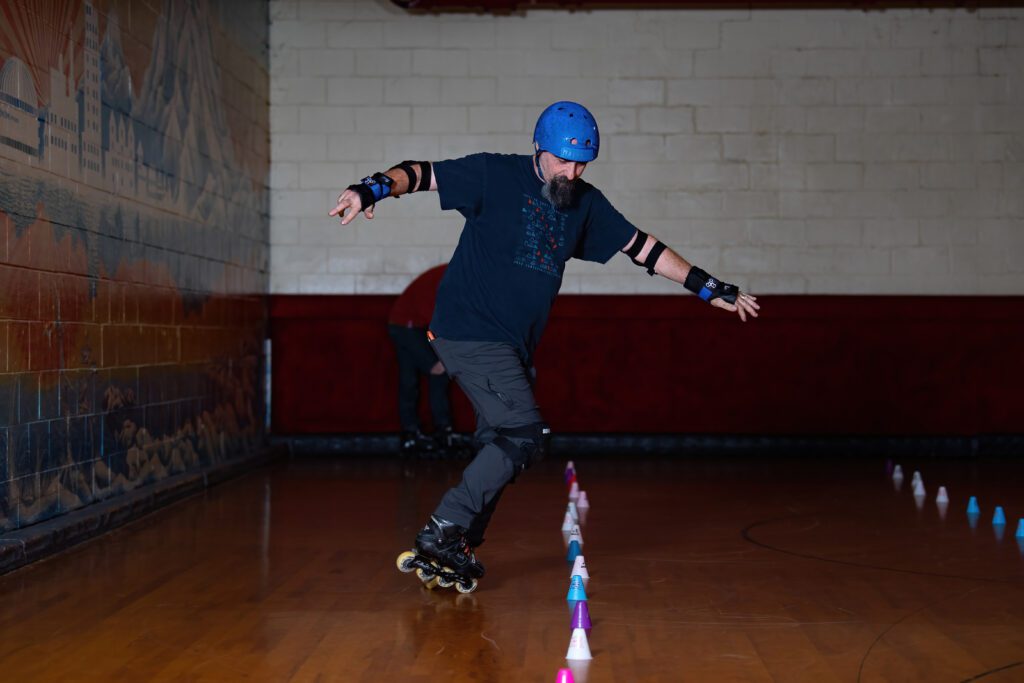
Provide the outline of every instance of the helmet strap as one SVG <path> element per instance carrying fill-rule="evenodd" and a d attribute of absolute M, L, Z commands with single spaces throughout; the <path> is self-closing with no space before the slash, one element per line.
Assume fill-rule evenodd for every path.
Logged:
<path fill-rule="evenodd" d="M 543 150 L 537 150 L 534 155 L 533 159 L 536 172 L 542 182 L 547 182 L 544 176 L 543 170 L 540 161 L 540 155 Z"/>

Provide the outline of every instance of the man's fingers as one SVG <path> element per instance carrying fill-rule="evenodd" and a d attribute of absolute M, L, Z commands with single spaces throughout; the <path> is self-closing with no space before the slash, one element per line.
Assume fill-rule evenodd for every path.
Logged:
<path fill-rule="evenodd" d="M 363 211 L 364 214 L 367 219 L 372 219 L 374 216 L 374 208 L 372 205 Z"/>

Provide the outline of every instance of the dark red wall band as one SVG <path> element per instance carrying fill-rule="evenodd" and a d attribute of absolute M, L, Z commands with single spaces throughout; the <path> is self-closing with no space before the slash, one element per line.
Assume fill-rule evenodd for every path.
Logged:
<path fill-rule="evenodd" d="M 763 316 L 747 324 L 690 296 L 569 296 L 559 297 L 537 356 L 537 397 L 543 414 L 555 432 L 880 435 L 1024 433 L 1021 388 L 1024 384 L 1024 297 L 762 296 Z M 397 432 L 397 368 L 385 325 L 393 296 L 273 296 L 270 309 L 273 346 L 273 431 L 280 434 Z M 458 428 L 468 430 L 473 426 L 472 409 L 457 389 L 454 398 Z"/>

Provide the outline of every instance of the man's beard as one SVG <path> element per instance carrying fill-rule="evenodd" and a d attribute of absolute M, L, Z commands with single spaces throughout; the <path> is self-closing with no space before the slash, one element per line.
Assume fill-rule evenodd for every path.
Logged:
<path fill-rule="evenodd" d="M 554 177 L 543 185 L 541 191 L 542 196 L 551 203 L 556 210 L 563 210 L 569 208 L 574 203 L 575 197 L 575 182 L 569 180 L 564 176 L 559 175 Z"/>

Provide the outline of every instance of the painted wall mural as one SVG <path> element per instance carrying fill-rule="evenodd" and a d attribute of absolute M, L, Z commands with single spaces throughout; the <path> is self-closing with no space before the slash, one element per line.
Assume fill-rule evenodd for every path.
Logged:
<path fill-rule="evenodd" d="M 0 0 L 0 531 L 23 527 L 178 473 L 253 453 L 263 440 L 262 345 L 265 334 L 269 219 L 267 183 L 269 167 L 267 4 L 265 0 Z"/>

